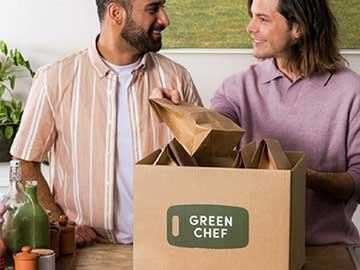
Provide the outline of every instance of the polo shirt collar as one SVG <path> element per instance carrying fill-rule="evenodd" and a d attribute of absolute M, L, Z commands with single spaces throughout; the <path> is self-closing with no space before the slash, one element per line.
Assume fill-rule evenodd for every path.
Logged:
<path fill-rule="evenodd" d="M 277 68 L 275 63 L 275 59 L 266 59 L 268 60 L 264 60 L 260 65 L 261 69 L 260 67 L 259 78 L 261 83 L 264 84 L 268 83 L 271 81 L 276 80 L 274 79 L 285 77 L 283 73 Z"/>
<path fill-rule="evenodd" d="M 269 59 L 265 60 L 264 61 L 261 65 L 260 73 L 259 74 L 261 83 L 264 84 L 268 83 L 276 79 L 280 78 L 284 78 L 286 76 L 277 68 L 274 57 L 273 59 Z M 322 72 L 317 72 L 313 74 L 308 77 L 311 83 L 316 84 L 314 85 L 325 87 L 331 79 L 333 75 L 333 74 L 328 71 L 320 71 Z M 301 78 L 297 80 L 301 80 L 303 78 Z"/>

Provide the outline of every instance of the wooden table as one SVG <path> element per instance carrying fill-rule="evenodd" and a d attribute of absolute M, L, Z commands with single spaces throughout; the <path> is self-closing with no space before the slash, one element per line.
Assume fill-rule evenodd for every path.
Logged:
<path fill-rule="evenodd" d="M 120 245 L 98 244 L 90 247 L 77 250 L 76 256 L 70 256 L 62 257 L 57 260 L 57 270 L 96 270 L 100 269 L 113 270 L 132 270 L 132 245 Z M 330 245 L 332 246 L 310 247 L 306 247 L 306 264 L 303 270 L 356 270 L 351 258 L 345 246 L 341 245 Z"/>

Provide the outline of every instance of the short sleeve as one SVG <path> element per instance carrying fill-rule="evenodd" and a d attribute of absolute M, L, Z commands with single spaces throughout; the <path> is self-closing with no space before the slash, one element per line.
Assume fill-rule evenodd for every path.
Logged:
<path fill-rule="evenodd" d="M 17 158 L 29 161 L 41 162 L 44 156 L 51 148 L 54 143 L 56 136 L 54 116 L 53 106 L 50 102 L 49 93 L 49 81 L 47 77 L 47 68 L 39 70 L 34 79 L 25 107 L 19 128 L 10 151 L 11 155 Z"/>
<path fill-rule="evenodd" d="M 203 106 L 203 104 L 197 89 L 191 77 L 191 76 L 187 70 L 185 70 L 183 76 L 182 80 L 184 96 L 184 101 L 188 102 L 189 103 L 194 104 L 198 106 Z"/>

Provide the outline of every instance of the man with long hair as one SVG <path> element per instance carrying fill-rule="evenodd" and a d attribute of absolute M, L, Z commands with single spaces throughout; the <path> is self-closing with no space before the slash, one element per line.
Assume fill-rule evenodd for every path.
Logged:
<path fill-rule="evenodd" d="M 323 244 L 336 243 L 359 244 L 360 240 L 358 230 L 351 220 L 360 200 L 360 76 L 346 67 L 346 61 L 340 54 L 337 44 L 338 40 L 337 23 L 327 0 L 248 0 L 248 8 L 251 19 L 246 30 L 251 34 L 254 55 L 262 61 L 243 72 L 236 74 L 225 80 L 211 101 L 211 108 L 230 118 L 247 131 L 241 142 L 242 146 L 254 140 L 258 141 L 264 138 L 274 138 L 280 141 L 284 149 L 291 151 L 304 151 L 307 159 L 306 228 L 306 244 Z M 176 90 L 165 89 L 154 89 L 152 97 L 165 97 L 172 93 L 171 99 L 175 104 L 180 97 Z"/>
<path fill-rule="evenodd" d="M 248 6 L 251 19 L 247 27 L 252 39 L 254 57 L 264 60 L 245 71 L 228 78 L 217 91 L 210 104 L 213 109 L 231 118 L 246 130 L 242 144 L 268 137 L 278 139 L 286 150 L 304 151 L 307 159 L 306 230 L 306 244 L 346 243 L 351 244 L 360 243 L 359 233 L 351 219 L 360 199 L 360 76 L 346 67 L 346 61 L 340 54 L 337 44 L 338 40 L 337 23 L 327 0 L 248 0 Z"/>
<path fill-rule="evenodd" d="M 115 243 L 132 243 L 132 208 L 133 186 L 132 182 L 134 163 L 149 153 L 167 144 L 172 136 L 165 124 L 159 124 L 151 110 L 148 101 L 151 90 L 156 87 L 167 87 L 179 89 L 183 98 L 192 103 L 201 104 L 200 98 L 187 70 L 165 57 L 156 53 L 161 47 L 161 33 L 170 23 L 164 7 L 166 0 L 96 0 L 97 9 L 100 22 L 100 33 L 94 40 L 89 48 L 40 69 L 36 76 L 27 101 L 20 127 L 11 150 L 12 156 L 22 160 L 22 173 L 24 179 L 36 179 L 38 183 L 40 203 L 56 217 L 63 213 L 72 221 L 76 223 L 76 239 L 79 245 L 88 244 L 94 241 L 111 241 Z M 52 194 L 40 171 L 40 163 L 49 151 L 51 152 L 50 171 Z"/>

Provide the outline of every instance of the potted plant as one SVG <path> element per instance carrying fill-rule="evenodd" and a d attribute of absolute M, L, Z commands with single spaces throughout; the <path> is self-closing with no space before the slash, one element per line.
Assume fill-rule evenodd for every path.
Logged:
<path fill-rule="evenodd" d="M 17 49 L 13 50 L 9 50 L 5 42 L 0 40 L 0 162 L 7 161 L 11 158 L 9 153 L 10 147 L 18 129 L 23 111 L 23 102 L 15 99 L 13 93 L 16 84 L 16 80 L 19 73 L 23 69 L 29 72 L 31 77 L 33 77 L 34 73 L 29 63 Z"/>

